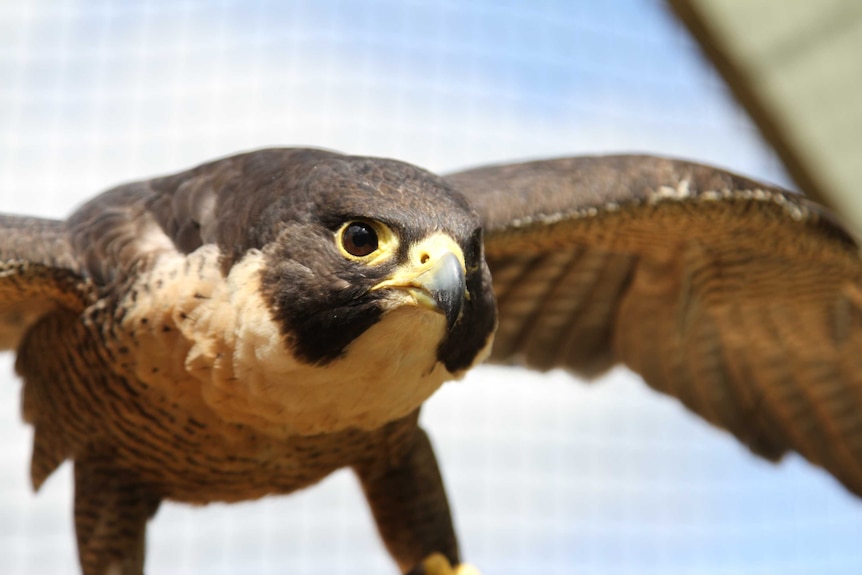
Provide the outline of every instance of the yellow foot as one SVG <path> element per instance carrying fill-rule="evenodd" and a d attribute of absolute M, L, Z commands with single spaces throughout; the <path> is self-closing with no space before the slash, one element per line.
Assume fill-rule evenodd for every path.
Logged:
<path fill-rule="evenodd" d="M 421 563 L 424 570 L 424 575 L 480 575 L 479 571 L 474 567 L 463 563 L 453 568 L 446 557 L 439 553 L 434 553 L 428 557 Z"/>

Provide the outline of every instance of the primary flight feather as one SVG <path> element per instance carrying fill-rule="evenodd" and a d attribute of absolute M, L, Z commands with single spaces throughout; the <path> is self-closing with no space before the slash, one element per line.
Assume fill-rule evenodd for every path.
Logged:
<path fill-rule="evenodd" d="M 35 428 L 31 475 L 36 488 L 67 458 L 75 467 L 75 527 L 84 575 L 139 575 L 143 570 L 146 523 L 164 499 L 200 503 L 243 500 L 300 489 L 347 465 L 358 475 L 385 544 L 403 572 L 444 573 L 461 562 L 445 494 L 430 444 L 417 424 L 418 408 L 443 382 L 459 377 L 482 360 L 595 375 L 620 361 L 716 425 L 727 429 L 755 452 L 774 460 L 791 448 L 830 472 L 852 491 L 862 495 L 862 392 L 860 259 L 856 242 L 823 209 L 799 196 L 712 168 L 648 156 L 572 158 L 479 168 L 442 178 L 402 162 L 299 149 L 271 149 L 221 159 L 178 174 L 114 188 L 88 202 L 64 221 L 0 216 L 0 345 L 17 350 L 25 417 Z"/>

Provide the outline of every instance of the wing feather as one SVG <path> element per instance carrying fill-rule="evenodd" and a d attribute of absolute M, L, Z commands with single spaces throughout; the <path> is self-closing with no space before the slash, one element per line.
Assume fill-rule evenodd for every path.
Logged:
<path fill-rule="evenodd" d="M 647 156 L 612 156 L 553 160 L 480 168 L 447 177 L 469 198 L 485 224 L 485 251 L 499 298 L 499 335 L 490 362 L 517 363 L 543 370 L 559 367 L 594 376 L 618 362 L 626 364 L 656 389 L 673 396 L 712 423 L 728 430 L 758 454 L 775 460 L 791 448 L 832 473 L 851 490 L 862 496 L 862 285 L 859 249 L 851 235 L 824 209 L 797 195 L 707 166 Z"/>
<path fill-rule="evenodd" d="M 0 215 L 0 350 L 16 349 L 21 337 L 27 328 L 47 312 L 58 307 L 64 307 L 76 310 L 82 309 L 89 296 L 88 284 L 81 275 L 79 267 L 69 244 L 67 231 L 64 222 L 28 217 L 19 217 Z"/>

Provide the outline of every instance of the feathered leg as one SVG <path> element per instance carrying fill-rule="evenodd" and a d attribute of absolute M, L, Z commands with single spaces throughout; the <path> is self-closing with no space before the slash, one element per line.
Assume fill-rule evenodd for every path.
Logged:
<path fill-rule="evenodd" d="M 450 565 L 458 565 L 460 561 L 457 544 L 444 487 L 431 444 L 423 430 L 413 426 L 407 438 L 399 438 L 397 450 L 385 452 L 381 457 L 354 466 L 375 518 L 378 529 L 390 553 L 404 572 L 438 574 L 452 573 Z"/>
<path fill-rule="evenodd" d="M 90 457 L 75 461 L 75 485 L 74 514 L 80 564 L 84 575 L 142 575 L 145 555 L 146 522 L 155 514 L 160 502 L 159 497 L 141 485 L 129 472 L 118 469 L 106 459 Z"/>

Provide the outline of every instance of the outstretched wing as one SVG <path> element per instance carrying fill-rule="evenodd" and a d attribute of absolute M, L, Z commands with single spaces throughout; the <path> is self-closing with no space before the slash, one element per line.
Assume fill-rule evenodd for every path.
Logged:
<path fill-rule="evenodd" d="M 64 222 L 28 217 L 19 217 L 0 215 L 0 350 L 15 349 L 21 337 L 28 327 L 46 312 L 61 306 L 77 311 L 83 308 L 88 300 L 89 284 L 83 277 L 68 240 L 68 233 Z"/>
<path fill-rule="evenodd" d="M 486 257 L 491 269 L 499 307 L 499 328 L 490 362 L 521 364 L 541 370 L 561 367 L 586 376 L 597 375 L 619 361 L 640 374 L 651 387 L 674 396 L 709 421 L 729 431 L 759 454 L 775 460 L 790 448 L 827 469 L 855 493 L 862 496 L 862 271 L 857 244 L 823 208 L 796 195 L 715 169 L 686 162 L 642 156 L 614 156 L 561 159 L 482 168 L 448 176 L 448 180 L 466 194 L 484 220 Z"/>

